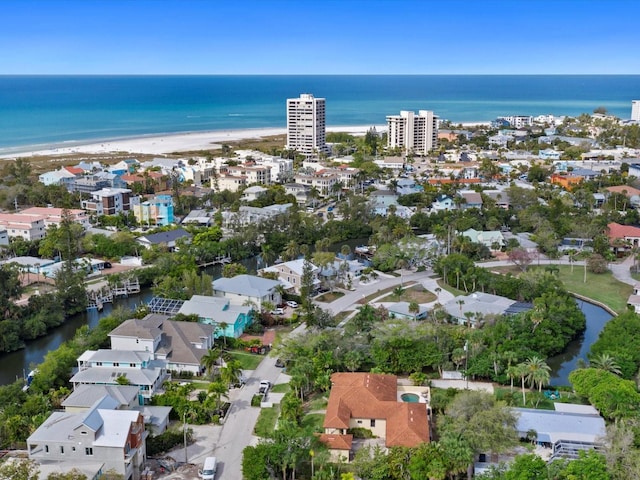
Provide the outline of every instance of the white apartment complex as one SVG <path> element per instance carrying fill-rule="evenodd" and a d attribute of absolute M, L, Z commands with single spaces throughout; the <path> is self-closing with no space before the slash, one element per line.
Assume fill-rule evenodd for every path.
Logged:
<path fill-rule="evenodd" d="M 631 120 L 638 122 L 640 122 L 640 100 L 634 100 L 632 101 Z"/>
<path fill-rule="evenodd" d="M 316 156 L 320 153 L 327 152 L 326 139 L 325 102 L 325 98 L 315 98 L 310 94 L 301 94 L 299 98 L 287 99 L 287 143 L 285 148 L 289 150 L 294 150 L 306 156 Z"/>
<path fill-rule="evenodd" d="M 395 115 L 387 116 L 388 132 L 388 141 L 387 146 L 390 148 L 401 148 L 407 153 L 413 153 L 419 155 L 426 155 L 438 146 L 438 133 L 437 118 L 432 111 L 420 110 L 417 115 L 412 111 L 401 111 L 399 115 Z"/>
<path fill-rule="evenodd" d="M 533 116 L 511 115 L 513 116 L 504 116 L 498 117 L 499 120 L 503 120 L 509 123 L 510 126 L 517 129 L 520 128 L 532 126 L 534 122 Z"/>

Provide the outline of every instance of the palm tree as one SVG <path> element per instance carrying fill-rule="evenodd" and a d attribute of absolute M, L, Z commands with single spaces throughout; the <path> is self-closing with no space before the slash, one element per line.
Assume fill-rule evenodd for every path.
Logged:
<path fill-rule="evenodd" d="M 241 364 L 238 360 L 232 360 L 227 363 L 225 367 L 221 368 L 220 373 L 220 377 L 223 383 L 227 385 L 234 385 L 238 383 L 242 375 L 242 371 Z"/>
<path fill-rule="evenodd" d="M 514 378 L 518 377 L 519 376 L 518 371 L 518 367 L 516 366 L 509 366 L 506 370 L 505 374 L 509 377 L 510 381 L 510 391 L 513 392 L 513 388 Z"/>
<path fill-rule="evenodd" d="M 283 259 L 287 260 L 293 260 L 297 258 L 299 254 L 299 248 L 298 243 L 294 240 L 290 240 L 287 244 L 282 254 Z"/>
<path fill-rule="evenodd" d="M 201 358 L 201 362 L 204 367 L 207 374 L 210 374 L 213 368 L 217 363 L 220 356 L 220 350 L 217 346 L 213 348 L 209 349 L 209 351 Z"/>
<path fill-rule="evenodd" d="M 263 262 L 265 267 L 267 266 L 275 260 L 276 255 L 274 251 L 270 245 L 265 243 L 261 247 L 261 251 L 260 256 Z"/>
<path fill-rule="evenodd" d="M 411 302 L 410 302 L 408 307 L 408 311 L 413 314 L 413 318 L 415 322 L 417 319 L 417 315 L 420 311 L 420 306 L 417 302 L 413 301 Z"/>
<path fill-rule="evenodd" d="M 351 254 L 351 249 L 349 245 L 345 244 L 341 246 L 341 253 L 345 259 Z"/>
<path fill-rule="evenodd" d="M 221 381 L 217 381 L 209 384 L 207 391 L 209 396 L 213 398 L 218 411 L 220 409 L 221 401 L 222 397 L 227 397 L 228 388 L 226 384 Z"/>
<path fill-rule="evenodd" d="M 536 384 L 538 385 L 538 391 L 541 392 L 542 386 L 548 384 L 550 380 L 550 368 L 542 358 L 534 355 L 526 360 L 525 365 L 528 371 L 527 379 L 534 389 Z"/>
<path fill-rule="evenodd" d="M 220 322 L 217 326 L 220 332 L 221 332 L 221 336 L 223 337 L 224 346 L 225 350 L 227 346 L 226 341 L 227 336 L 226 335 L 226 331 L 229 325 L 228 323 L 224 322 Z"/>
<path fill-rule="evenodd" d="M 523 402 L 523 408 L 526 404 L 525 381 L 529 372 L 527 365 L 524 363 L 520 363 L 514 367 L 515 369 L 514 374 L 521 379 L 522 392 Z"/>
<path fill-rule="evenodd" d="M 620 367 L 613 356 L 606 352 L 594 355 L 593 355 L 588 365 L 592 368 L 603 370 L 617 375 L 621 375 L 622 373 Z"/>

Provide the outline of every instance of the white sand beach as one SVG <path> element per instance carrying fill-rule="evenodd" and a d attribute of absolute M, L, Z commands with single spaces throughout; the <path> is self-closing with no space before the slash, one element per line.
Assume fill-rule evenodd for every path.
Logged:
<path fill-rule="evenodd" d="M 36 150 L 30 150 L 26 146 L 24 151 L 0 154 L 0 158 L 7 159 L 14 159 L 20 157 L 47 156 L 59 156 L 81 154 L 103 154 L 119 152 L 138 154 L 160 155 L 178 152 L 205 150 L 219 148 L 225 142 L 276 135 L 286 134 L 286 128 L 264 128 L 262 129 L 226 130 L 218 131 L 196 132 L 177 134 L 154 135 L 131 138 L 82 144 L 81 142 L 73 145 L 65 144 L 55 145 L 48 149 Z M 372 126 L 334 126 L 326 128 L 328 132 L 345 132 L 357 135 L 364 135 Z M 379 131 L 386 130 L 386 126 L 374 126 Z"/>

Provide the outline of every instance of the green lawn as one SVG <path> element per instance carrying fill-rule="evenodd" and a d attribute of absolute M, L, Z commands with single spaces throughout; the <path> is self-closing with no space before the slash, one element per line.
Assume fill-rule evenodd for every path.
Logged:
<path fill-rule="evenodd" d="M 313 432 L 319 433 L 323 431 L 323 425 L 325 414 L 308 414 L 303 417 L 301 423 L 303 428 L 311 427 Z"/>
<path fill-rule="evenodd" d="M 305 408 L 306 411 L 311 411 L 322 410 L 326 409 L 328 402 L 327 395 L 323 394 L 315 393 L 309 400 Z"/>
<path fill-rule="evenodd" d="M 316 301 L 320 302 L 329 303 L 345 295 L 344 294 L 343 292 L 335 291 L 333 292 L 328 292 L 315 299 Z"/>
<path fill-rule="evenodd" d="M 229 352 L 233 360 L 239 360 L 242 370 L 255 370 L 264 358 L 263 356 L 246 352 L 236 350 Z"/>
<path fill-rule="evenodd" d="M 559 277 L 569 291 L 592 299 L 602 303 L 608 306 L 617 312 L 622 313 L 627 310 L 627 300 L 633 291 L 632 286 L 621 282 L 614 278 L 612 272 L 608 272 L 601 274 L 594 274 L 587 271 L 586 284 L 584 281 L 584 267 L 580 266 L 574 266 L 571 273 L 571 266 L 565 265 L 559 266 Z"/>
<path fill-rule="evenodd" d="M 570 265 L 555 265 L 558 269 L 558 275 L 569 292 L 584 296 L 606 305 L 618 313 L 624 313 L 627 309 L 627 299 L 633 290 L 630 285 L 620 282 L 616 279 L 610 271 L 602 274 L 594 274 L 587 271 L 586 284 L 584 280 L 584 266 L 573 266 L 573 273 Z M 496 267 L 491 269 L 494 271 L 504 273 L 513 270 L 508 270 L 502 267 Z M 547 266 L 531 266 L 528 268 L 533 269 L 538 268 L 543 269 Z"/>
<path fill-rule="evenodd" d="M 433 302 L 437 299 L 436 295 L 433 293 L 416 284 L 416 285 L 407 288 L 403 288 L 403 292 L 401 295 L 397 295 L 393 292 L 384 298 L 383 300 L 387 302 L 398 302 L 402 301 L 410 303 L 414 301 L 420 304 Z"/>
<path fill-rule="evenodd" d="M 288 383 L 284 383 L 282 384 L 278 384 L 274 385 L 271 389 L 271 392 L 276 393 L 287 393 L 290 389 L 290 387 Z"/>
<path fill-rule="evenodd" d="M 274 430 L 280 412 L 279 405 L 275 405 L 272 407 L 266 408 L 262 408 L 254 429 L 254 432 L 256 436 L 264 438 L 268 437 Z"/>

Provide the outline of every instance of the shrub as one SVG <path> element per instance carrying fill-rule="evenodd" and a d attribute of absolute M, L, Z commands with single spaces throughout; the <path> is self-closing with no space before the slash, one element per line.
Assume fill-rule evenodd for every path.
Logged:
<path fill-rule="evenodd" d="M 369 429 L 360 427 L 355 427 L 357 428 L 352 428 L 348 429 L 348 433 L 353 435 L 355 437 L 353 438 L 367 439 L 374 438 L 373 432 Z"/>
<path fill-rule="evenodd" d="M 168 430 L 157 436 L 150 435 L 146 441 L 146 450 L 149 457 L 155 456 L 163 454 L 178 445 L 182 445 L 184 441 L 183 430 Z M 190 427 L 187 431 L 187 445 L 193 442 L 193 431 Z"/>
<path fill-rule="evenodd" d="M 252 398 L 251 402 L 251 406 L 258 407 L 260 407 L 262 400 L 263 396 L 259 394 L 255 394 Z"/>

